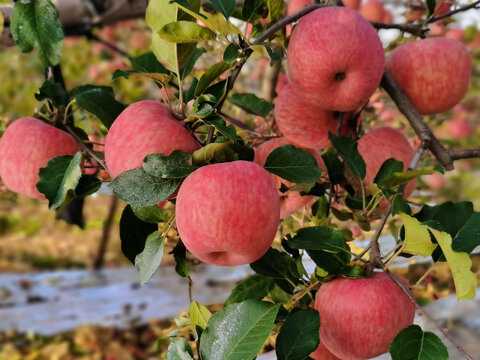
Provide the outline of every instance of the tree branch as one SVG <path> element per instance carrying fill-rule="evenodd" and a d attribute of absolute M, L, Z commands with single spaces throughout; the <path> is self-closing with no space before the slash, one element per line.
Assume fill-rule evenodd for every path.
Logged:
<path fill-rule="evenodd" d="M 427 24 L 433 23 L 440 20 L 450 17 L 455 14 L 469 10 L 473 8 L 479 8 L 480 2 L 480 0 L 477 0 L 468 5 L 458 8 L 438 16 L 429 18 L 427 21 Z"/>
<path fill-rule="evenodd" d="M 421 25 L 417 24 L 388 24 L 377 22 L 375 22 L 371 21 L 370 23 L 377 29 L 397 29 L 401 31 L 402 32 L 410 33 L 410 34 L 424 38 L 426 33 L 428 32 L 428 28 L 423 28 Z"/>
<path fill-rule="evenodd" d="M 466 159 L 469 158 L 480 158 L 480 148 L 478 149 L 470 149 L 454 150 L 450 150 L 449 153 L 452 160 Z"/>

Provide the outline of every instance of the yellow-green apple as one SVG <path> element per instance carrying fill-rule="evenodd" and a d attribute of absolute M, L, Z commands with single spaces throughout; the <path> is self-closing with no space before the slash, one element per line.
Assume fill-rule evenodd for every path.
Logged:
<path fill-rule="evenodd" d="M 289 190 L 283 193 L 279 189 L 280 206 L 280 218 L 283 219 L 287 218 L 301 208 L 310 204 L 315 200 L 314 196 L 303 196 L 297 191 Z M 269 154 L 275 149 L 286 144 L 290 144 L 284 136 L 267 141 L 255 148 L 255 155 L 254 162 L 263 167 Z M 316 159 L 319 167 L 322 168 L 322 173 L 325 174 L 326 170 L 322 159 L 318 151 L 312 150 L 308 150 Z M 291 186 L 295 184 L 282 179 L 278 176 L 271 174 L 276 184 L 276 188 L 280 189 L 282 182 L 287 186 Z"/>
<path fill-rule="evenodd" d="M 37 190 L 36 185 L 39 179 L 39 169 L 46 166 L 48 161 L 56 156 L 67 155 L 74 155 L 79 149 L 77 142 L 70 134 L 53 126 L 31 117 L 26 117 L 13 122 L 7 129 L 0 140 L 0 175 L 6 187 L 12 191 L 32 198 L 43 199 L 46 197 Z"/>
<path fill-rule="evenodd" d="M 462 99 L 468 89 L 472 66 L 471 57 L 466 47 L 459 41 L 443 37 L 437 37 L 418 41 L 413 41 L 400 46 L 393 51 L 388 57 L 386 67 L 399 85 L 403 89 L 418 111 L 425 115 L 439 113 L 450 109 Z"/>
<path fill-rule="evenodd" d="M 274 110 L 275 118 L 278 127 L 284 136 L 292 143 L 301 147 L 312 149 L 322 149 L 332 146 L 328 137 L 329 132 L 336 134 L 339 121 L 339 113 L 328 110 L 324 110 L 303 100 L 301 94 L 289 83 L 281 92 L 276 101 Z M 345 113 L 343 123 L 343 129 L 346 129 L 347 121 L 350 115 Z"/>
<path fill-rule="evenodd" d="M 176 203 L 176 222 L 179 235 L 188 250 L 200 260 L 210 264 L 225 266 L 231 266 L 250 263 L 255 261 L 265 254 L 273 242 L 279 223 L 279 215 L 280 207 L 277 189 L 271 175 L 263 168 L 254 162 L 238 161 L 207 165 L 196 170 L 185 179 L 178 192 Z"/>
<path fill-rule="evenodd" d="M 369 0 L 361 6 L 359 12 L 364 18 L 370 21 L 375 22 L 383 22 L 384 16 L 384 12 L 385 12 L 383 3 L 379 0 Z"/>
<path fill-rule="evenodd" d="M 361 107 L 368 99 L 378 86 L 383 74 L 385 60 L 382 44 L 373 26 L 356 11 L 343 7 L 332 6 L 318 9 L 303 17 L 293 32 L 289 45 L 287 58 L 289 78 L 295 88 L 305 101 L 324 109 L 334 111 L 352 111 Z"/>
<path fill-rule="evenodd" d="M 358 140 L 358 150 L 366 164 L 366 176 L 363 183 L 368 186 L 373 183 L 376 175 L 383 163 L 390 158 L 393 158 L 404 163 L 404 170 L 407 170 L 415 153 L 405 135 L 399 131 L 393 128 L 385 126 L 373 130 L 367 133 Z M 412 180 L 408 182 L 404 192 L 405 197 L 410 196 L 416 185 L 416 180 Z"/>
<path fill-rule="evenodd" d="M 316 296 L 315 307 L 319 312 L 321 321 L 320 334 L 320 342 L 333 354 L 343 360 L 360 360 L 373 358 L 388 351 L 390 343 L 402 329 L 412 324 L 415 312 L 415 307 L 408 297 L 386 273 L 374 272 L 370 278 L 350 279 L 336 279 L 321 286 Z"/>
<path fill-rule="evenodd" d="M 155 101 L 145 100 L 134 103 L 127 107 L 116 119 L 110 129 L 106 138 L 105 149 L 105 159 L 107 167 L 114 177 L 125 171 L 135 168 L 142 167 L 142 161 L 145 156 L 152 153 L 170 154 L 173 150 L 181 150 L 192 153 L 200 147 L 191 134 L 187 131 L 182 122 L 175 119 L 164 104 Z"/>
<path fill-rule="evenodd" d="M 320 343 L 317 349 L 312 353 L 308 356 L 314 360 L 341 360 L 330 352 L 323 344 L 324 343 Z"/>

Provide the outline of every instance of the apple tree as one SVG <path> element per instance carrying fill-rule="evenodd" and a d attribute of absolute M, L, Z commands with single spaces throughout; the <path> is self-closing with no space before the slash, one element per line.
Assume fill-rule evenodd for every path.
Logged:
<path fill-rule="evenodd" d="M 105 181 L 112 192 L 126 203 L 120 222 L 121 250 L 139 271 L 139 281 L 145 284 L 161 264 L 167 243 L 171 245 L 178 275 L 191 282 L 190 269 L 200 262 L 223 266 L 249 264 L 255 274 L 236 285 L 222 310 L 212 315 L 207 308 L 191 299 L 190 315 L 180 325 L 190 330 L 197 342 L 195 352 L 187 340 L 171 333 L 167 359 L 254 359 L 269 336 L 275 336 L 277 359 L 368 359 L 390 351 L 393 359 L 448 359 L 448 349 L 436 335 L 412 324 L 416 313 L 429 317 L 416 301 L 406 280 L 388 270 L 395 258 L 415 255 L 450 264 L 459 301 L 474 297 L 477 283 L 469 254 L 480 244 L 480 215 L 469 201 L 426 204 L 412 198 L 420 176 L 440 176 L 463 159 L 480 157 L 480 149 L 456 148 L 442 142 L 433 127 L 435 115 L 451 111 L 464 97 L 472 81 L 472 66 L 478 71 L 478 33 L 468 49 L 454 34 L 444 36 L 452 15 L 480 9 L 480 0 L 464 4 L 443 0 L 412 1 L 394 18 L 379 0 L 310 1 L 236 0 L 150 0 L 145 10 L 146 23 L 152 31 L 151 52 L 130 58 L 131 68 L 113 71 L 112 79 L 146 77 L 156 86 L 156 101 L 139 98 L 132 105 L 119 102 L 108 83 L 102 86 L 87 84 L 69 89 L 57 75 L 65 32 L 56 8 L 50 0 L 17 1 L 6 24 L 16 45 L 24 52 L 35 51 L 45 68 L 46 80 L 36 94 L 40 111 L 15 121 L 4 131 L 0 143 L 0 175 L 4 185 L 14 192 L 46 201 L 52 210 L 58 210 L 74 197 L 93 195 Z M 259 83 L 246 87 L 241 74 L 266 64 L 274 69 L 268 99 L 259 98 Z M 105 134 L 105 142 L 99 142 L 78 119 L 77 108 L 92 114 L 91 122 Z M 393 251 L 385 252 L 378 243 L 387 223 L 396 243 Z M 402 115 L 398 122 L 385 112 L 374 113 L 374 105 L 383 108 L 387 101 Z M 379 36 L 385 28 L 401 31 L 385 48 Z M 360 248 L 354 243 L 359 234 L 370 233 L 370 245 Z M 312 272 L 304 266 L 308 257 L 316 264 Z M 438 329 L 450 341 L 454 341 L 443 328 Z M 456 343 L 465 358 L 473 359 Z"/>

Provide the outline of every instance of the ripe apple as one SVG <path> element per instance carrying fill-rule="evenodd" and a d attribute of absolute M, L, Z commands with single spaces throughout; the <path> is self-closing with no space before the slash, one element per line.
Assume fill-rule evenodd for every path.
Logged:
<path fill-rule="evenodd" d="M 369 359 L 387 352 L 390 344 L 399 331 L 413 323 L 415 308 L 407 296 L 385 272 L 374 272 L 370 278 L 352 279 L 336 279 L 321 286 L 316 296 L 315 307 L 319 312 L 321 321 L 320 334 L 320 341 L 333 354 L 343 360 L 354 360 Z"/>
<path fill-rule="evenodd" d="M 314 4 L 314 0 L 289 0 L 287 4 L 287 15 L 292 15 L 298 12 L 307 6 Z"/>
<path fill-rule="evenodd" d="M 447 126 L 448 132 L 449 137 L 455 139 L 462 139 L 470 137 L 474 131 L 474 127 L 467 120 L 463 118 L 457 118 L 447 122 Z"/>
<path fill-rule="evenodd" d="M 279 215 L 280 207 L 277 189 L 273 180 L 269 173 L 259 165 L 252 162 L 238 161 L 209 165 L 199 168 L 187 177 L 181 185 L 176 199 L 176 222 L 179 235 L 188 250 L 200 260 L 210 264 L 225 266 L 231 266 L 250 263 L 255 261 L 265 254 L 273 242 L 279 223 Z"/>
<path fill-rule="evenodd" d="M 380 127 L 369 132 L 359 139 L 358 144 L 358 150 L 366 164 L 366 176 L 363 184 L 368 185 L 372 184 L 378 171 L 382 165 L 384 161 L 390 158 L 394 158 L 399 161 L 402 161 L 404 165 L 404 170 L 407 170 L 410 163 L 413 158 L 415 153 L 404 134 L 394 128 L 388 127 Z M 412 180 L 408 182 L 404 192 L 405 197 L 410 196 L 416 185 L 416 180 Z"/>
<path fill-rule="evenodd" d="M 378 0 L 369 0 L 361 6 L 359 12 L 364 18 L 370 21 L 375 22 L 383 22 L 384 16 L 384 7 L 382 2 Z"/>
<path fill-rule="evenodd" d="M 462 42 L 464 41 L 465 37 L 465 33 L 463 29 L 458 27 L 453 28 L 449 29 L 445 35 L 448 38 L 454 39 L 459 41 Z"/>
<path fill-rule="evenodd" d="M 404 15 L 407 20 L 411 22 L 417 21 L 418 20 L 422 17 L 425 12 L 425 9 L 424 5 L 420 2 L 414 2 L 411 6 L 407 7 L 407 11 Z"/>
<path fill-rule="evenodd" d="M 419 112 L 425 115 L 439 113 L 450 109 L 461 100 L 467 91 L 472 70 L 472 63 L 470 55 L 466 47 L 459 41 L 443 37 L 438 37 L 417 41 L 413 41 L 400 46 L 393 51 L 388 57 L 386 67 L 399 85 L 403 89 Z"/>
<path fill-rule="evenodd" d="M 443 188 L 444 188 L 446 181 L 444 175 L 440 173 L 435 173 L 433 174 L 424 176 L 423 179 L 427 186 L 432 189 L 435 190 L 439 190 Z"/>
<path fill-rule="evenodd" d="M 361 0 L 344 0 L 342 1 L 344 5 L 344 6 L 353 10 L 357 10 L 360 8 Z"/>
<path fill-rule="evenodd" d="M 32 198 L 43 199 L 46 197 L 37 190 L 36 185 L 39 179 L 38 173 L 40 168 L 45 167 L 48 161 L 56 156 L 67 155 L 74 155 L 79 149 L 77 142 L 70 134 L 32 117 L 26 117 L 13 122 L 7 129 L 0 140 L 0 175 L 6 187 L 12 191 Z"/>
<path fill-rule="evenodd" d="M 105 159 L 107 167 L 114 177 L 125 171 L 142 166 L 142 161 L 145 156 L 152 153 L 170 154 L 173 150 L 181 150 L 192 153 L 200 147 L 191 134 L 186 130 L 181 121 L 177 121 L 171 114 L 166 106 L 156 101 L 144 100 L 135 103 L 127 107 L 116 119 L 110 129 L 106 138 L 105 149 Z"/>
<path fill-rule="evenodd" d="M 322 109 L 303 100 L 300 93 L 289 83 L 283 90 L 278 97 L 274 109 L 275 119 L 279 129 L 286 138 L 292 143 L 304 148 L 313 149 L 322 149 L 332 146 L 328 136 L 329 131 L 336 134 L 339 121 L 339 114 L 332 111 Z M 344 114 L 343 129 L 347 128 L 347 121 L 351 114 Z"/>
<path fill-rule="evenodd" d="M 341 360 L 330 352 L 323 344 L 324 343 L 320 343 L 317 349 L 312 353 L 308 356 L 314 360 Z"/>
<path fill-rule="evenodd" d="M 382 22 L 386 24 L 390 24 L 393 23 L 393 14 L 390 12 L 386 10 L 384 11 L 384 15 L 382 21 Z"/>
<path fill-rule="evenodd" d="M 383 74 L 385 60 L 382 44 L 373 26 L 355 11 L 344 7 L 332 6 L 318 9 L 303 17 L 293 32 L 289 45 L 287 58 L 289 77 L 292 84 L 305 101 L 326 110 L 337 111 L 352 111 L 361 107 L 368 99 L 378 86 Z"/>
<path fill-rule="evenodd" d="M 314 196 L 303 196 L 297 191 L 289 190 L 283 193 L 278 190 L 280 201 L 280 218 L 283 219 L 287 218 L 301 208 L 310 204 L 314 201 Z M 288 140 L 284 137 L 280 137 L 268 141 L 255 148 L 255 155 L 254 162 L 263 167 L 269 154 L 275 149 L 281 146 L 289 144 Z M 322 168 L 322 173 L 325 174 L 326 170 L 322 159 L 318 151 L 312 150 L 308 150 L 316 159 L 319 167 Z M 295 184 L 282 179 L 278 176 L 271 174 L 275 182 L 276 188 L 279 190 L 282 182 L 287 186 L 291 186 Z"/>

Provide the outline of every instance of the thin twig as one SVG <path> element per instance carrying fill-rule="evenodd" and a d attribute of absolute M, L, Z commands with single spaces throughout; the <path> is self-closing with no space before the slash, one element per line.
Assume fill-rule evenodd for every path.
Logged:
<path fill-rule="evenodd" d="M 480 156 L 480 149 L 463 149 L 461 150 L 450 150 L 449 153 L 452 160 L 466 159 L 469 158 L 479 158 Z"/>
<path fill-rule="evenodd" d="M 446 13 L 442 14 L 441 15 L 429 18 L 427 21 L 428 24 L 431 23 L 450 17 L 455 14 L 469 10 L 473 8 L 477 8 L 480 4 L 480 0 L 478 0 L 470 4 L 453 10 Z"/>
<path fill-rule="evenodd" d="M 89 32 L 86 36 L 87 38 L 98 42 L 102 44 L 112 50 L 126 57 L 130 57 L 131 56 L 127 51 L 120 48 L 114 44 L 107 41 Z"/>
<path fill-rule="evenodd" d="M 410 33 L 410 34 L 424 38 L 426 33 L 428 32 L 428 28 L 423 28 L 421 25 L 417 24 L 389 24 L 371 21 L 370 23 L 377 29 L 397 29 L 405 33 Z"/>

